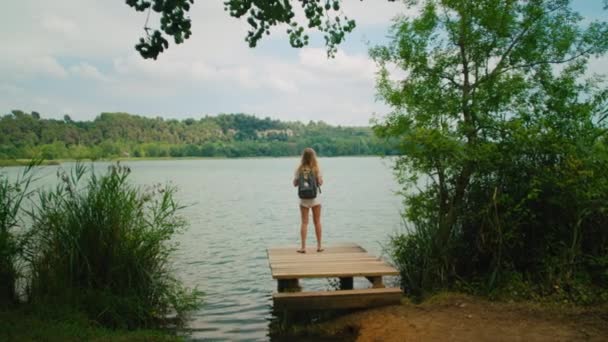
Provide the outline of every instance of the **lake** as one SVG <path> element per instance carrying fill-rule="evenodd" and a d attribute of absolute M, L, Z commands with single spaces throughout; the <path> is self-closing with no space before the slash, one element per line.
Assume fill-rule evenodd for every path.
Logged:
<path fill-rule="evenodd" d="M 266 255 L 266 247 L 288 244 L 298 249 L 300 222 L 297 193 L 291 182 L 299 158 L 260 158 L 248 159 L 171 160 L 122 162 L 132 168 L 132 181 L 140 185 L 170 182 L 178 187 L 177 200 L 188 206 L 182 213 L 190 223 L 187 229 L 175 239 L 181 244 L 175 256 L 175 271 L 188 287 L 196 287 L 205 293 L 204 304 L 200 310 L 194 313 L 187 329 L 188 336 L 193 339 L 234 340 L 267 340 L 268 327 L 271 316 L 272 292 L 276 290 L 276 283 L 271 277 Z M 380 255 L 389 235 L 402 229 L 402 198 L 394 193 L 400 189 L 392 173 L 392 160 L 373 157 L 319 158 L 325 181 L 321 194 L 324 243 L 353 242 L 360 244 L 373 254 Z M 43 184 L 54 184 L 57 166 L 46 166 L 40 172 Z M 328 280 L 307 280 L 303 282 L 304 289 L 325 289 L 329 287 Z M 315 246 L 314 230 L 311 218 L 307 246 Z M 109 163 L 95 163 L 96 170 L 102 170 Z M 5 168 L 4 172 L 15 174 L 19 168 Z M 366 286 L 365 279 L 356 281 L 355 286 Z M 60 167 L 69 168 L 71 164 L 67 163 Z"/>

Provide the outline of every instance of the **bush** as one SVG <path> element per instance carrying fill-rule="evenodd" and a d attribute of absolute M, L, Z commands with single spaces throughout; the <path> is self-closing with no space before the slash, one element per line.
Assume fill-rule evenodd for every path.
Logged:
<path fill-rule="evenodd" d="M 185 312 L 197 306 L 198 294 L 183 287 L 170 271 L 169 255 L 176 247 L 169 241 L 186 223 L 177 213 L 181 207 L 173 199 L 175 188 L 158 186 L 142 191 L 128 182 L 129 168 L 118 164 L 110 166 L 107 174 L 99 176 L 91 169 L 78 163 L 70 173 L 60 172 L 61 182 L 53 191 L 40 191 L 39 203 L 32 211 L 33 225 L 32 229 L 33 239 L 30 245 L 31 281 L 28 294 L 32 302 L 61 303 L 74 306 L 87 313 L 88 317 L 106 326 L 127 328 L 157 326 L 170 314 L 176 314 L 179 321 L 183 320 Z"/>
<path fill-rule="evenodd" d="M 603 132 L 602 128 L 582 125 L 584 121 L 545 116 L 541 121 L 513 119 L 521 123 L 505 125 L 505 138 L 495 143 L 497 152 L 491 164 L 479 165 L 464 198 L 457 222 L 448 239 L 440 238 L 441 230 L 436 218 L 437 189 L 432 185 L 420 193 L 408 195 L 408 217 L 416 227 L 405 234 L 393 236 L 390 241 L 390 253 L 401 272 L 403 289 L 416 297 L 436 289 L 454 287 L 470 292 L 505 298 L 539 299 L 544 297 L 583 304 L 605 303 L 608 299 L 608 176 L 608 154 L 603 141 L 592 138 Z"/>

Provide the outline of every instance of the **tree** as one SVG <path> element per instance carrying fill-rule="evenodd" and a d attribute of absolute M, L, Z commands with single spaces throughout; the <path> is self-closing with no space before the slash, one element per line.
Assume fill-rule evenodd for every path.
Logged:
<path fill-rule="evenodd" d="M 391 44 L 373 48 L 370 55 L 381 65 L 377 85 L 380 97 L 393 108 L 392 113 L 375 128 L 380 135 L 399 138 L 403 155 L 396 164 L 403 184 L 408 187 L 415 186 L 422 175 L 426 175 L 431 183 L 419 193 L 406 196 L 408 218 L 417 225 L 437 227 L 433 243 L 443 254 L 439 256 L 443 274 L 454 273 L 458 260 L 450 259 L 446 246 L 459 234 L 474 250 L 480 230 L 468 235 L 468 228 L 484 226 L 472 208 L 479 208 L 476 196 L 496 205 L 497 211 L 514 209 L 506 203 L 495 204 L 504 188 L 508 193 L 515 184 L 505 183 L 505 166 L 526 187 L 531 177 L 522 173 L 524 169 L 530 171 L 535 158 L 550 158 L 556 161 L 549 170 L 562 168 L 562 158 L 577 154 L 560 148 L 577 145 L 568 137 L 580 134 L 596 134 L 583 144 L 589 148 L 601 142 L 606 131 L 593 123 L 608 98 L 600 83 L 581 81 L 589 57 L 604 55 L 608 49 L 608 25 L 604 22 L 592 22 L 585 27 L 581 25 L 582 17 L 573 11 L 568 0 L 483 0 L 477 1 L 455 0 L 421 0 L 421 12 L 417 18 L 400 18 L 392 28 L 393 38 Z M 394 81 L 388 71 L 391 66 L 399 67 L 406 75 L 402 80 Z M 493 251 L 490 263 L 501 263 L 501 256 Z M 519 169 L 513 168 L 508 158 L 521 163 Z M 551 132 L 557 132 L 555 140 L 547 138 Z M 506 146 L 518 146 L 517 154 Z"/>
<path fill-rule="evenodd" d="M 340 13 L 341 0 L 307 1 L 273 0 L 225 0 L 225 9 L 231 16 L 236 18 L 247 17 L 250 28 L 245 39 L 250 47 L 255 47 L 265 34 L 270 34 L 270 28 L 274 26 L 285 25 L 291 47 L 300 48 L 308 44 L 309 38 L 305 31 L 304 24 L 310 29 L 315 29 L 323 33 L 330 57 L 337 51 L 337 46 L 345 39 L 345 35 L 353 30 L 356 26 L 355 21 Z M 148 25 L 148 18 L 144 26 L 145 36 L 141 38 L 135 47 L 142 57 L 156 59 L 169 45 L 167 38 L 172 37 L 175 44 L 180 44 L 190 37 L 192 24 L 188 13 L 195 0 L 126 0 L 127 5 L 140 12 L 147 11 L 149 16 L 150 10 L 160 14 L 160 29 L 151 29 Z M 297 6 L 301 8 L 305 15 L 305 23 L 299 23 L 294 19 Z"/>

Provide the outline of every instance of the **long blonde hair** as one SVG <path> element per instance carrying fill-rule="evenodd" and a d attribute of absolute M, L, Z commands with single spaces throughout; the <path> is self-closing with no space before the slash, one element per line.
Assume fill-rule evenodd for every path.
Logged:
<path fill-rule="evenodd" d="M 308 168 L 312 169 L 313 173 L 316 175 L 320 174 L 319 173 L 319 166 L 317 160 L 315 151 L 311 148 L 305 148 L 303 151 L 300 164 L 298 168 L 298 172 L 301 172 L 303 168 L 307 167 Z"/>

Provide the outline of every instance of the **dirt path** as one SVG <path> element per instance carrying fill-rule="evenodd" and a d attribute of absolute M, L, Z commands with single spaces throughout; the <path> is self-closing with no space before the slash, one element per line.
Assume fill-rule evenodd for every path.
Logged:
<path fill-rule="evenodd" d="M 589 309 L 541 306 L 536 304 L 504 303 L 491 302 L 476 298 L 460 295 L 449 294 L 434 298 L 420 305 L 404 303 L 400 306 L 392 306 L 353 313 L 321 325 L 320 329 L 330 335 L 347 331 L 357 331 L 357 341 L 540 341 L 608 341 L 608 311 L 605 307 Z"/>

